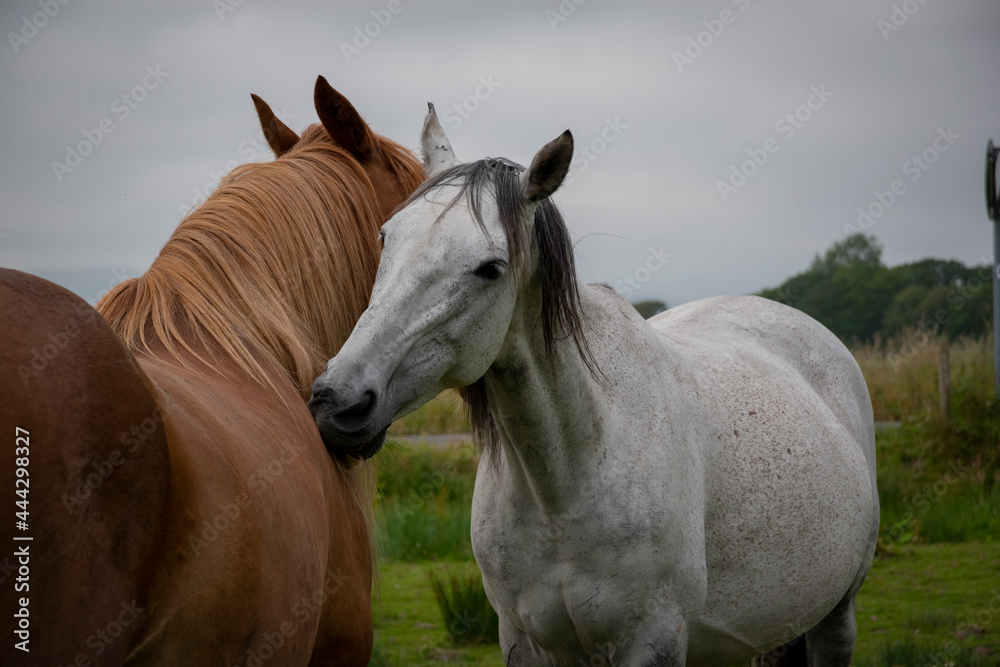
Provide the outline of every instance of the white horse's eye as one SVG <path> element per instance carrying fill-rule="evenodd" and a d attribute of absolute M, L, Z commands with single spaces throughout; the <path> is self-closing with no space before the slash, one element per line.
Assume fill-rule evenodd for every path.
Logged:
<path fill-rule="evenodd" d="M 382 248 L 384 248 L 385 244 L 385 236 L 386 236 L 384 231 L 380 230 L 379 235 L 379 241 Z"/>
<path fill-rule="evenodd" d="M 491 260 L 480 265 L 475 271 L 475 275 L 490 281 L 495 280 L 501 276 L 503 271 L 504 265 L 502 261 L 498 260 Z"/>

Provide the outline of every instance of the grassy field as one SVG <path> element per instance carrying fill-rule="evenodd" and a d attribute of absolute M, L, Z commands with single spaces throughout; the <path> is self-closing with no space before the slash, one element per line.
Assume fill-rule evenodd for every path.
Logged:
<path fill-rule="evenodd" d="M 1000 543 L 974 543 L 915 545 L 896 557 L 877 558 L 857 601 L 858 641 L 854 664 L 873 667 L 892 667 L 896 665 L 1000 665 Z M 377 647 L 373 665 L 452 665 L 503 666 L 497 644 L 466 647 L 455 644 L 446 631 L 426 573 L 432 569 L 470 567 L 467 562 L 441 561 L 434 563 L 386 563 L 380 566 L 380 585 L 375 607 Z M 907 651 L 924 654 L 915 660 L 895 662 Z M 934 660 L 940 654 L 947 659 Z"/>
<path fill-rule="evenodd" d="M 878 479 L 882 522 L 878 556 L 857 601 L 858 643 L 854 664 L 873 667 L 947 666 L 1000 667 L 1000 460 L 1000 403 L 991 398 L 991 341 L 960 341 L 950 346 L 953 392 L 951 420 L 941 420 L 937 407 L 937 359 L 939 340 L 902 339 L 854 350 L 869 384 L 877 419 L 901 422 L 900 426 L 877 432 Z M 372 665 L 503 665 L 497 643 L 466 643 L 471 634 L 463 623 L 445 622 L 430 580 L 456 574 L 476 580 L 469 538 L 471 499 L 478 457 L 471 444 L 436 448 L 390 442 L 379 458 L 379 580 L 375 605 L 376 649 Z M 392 427 L 396 435 L 469 432 L 456 393 L 447 392 Z"/>
<path fill-rule="evenodd" d="M 893 557 L 876 559 L 857 600 L 858 641 L 855 664 L 874 667 L 891 667 L 895 665 L 1000 665 L 1000 543 L 967 542 L 956 544 L 936 544 L 916 545 Z"/>

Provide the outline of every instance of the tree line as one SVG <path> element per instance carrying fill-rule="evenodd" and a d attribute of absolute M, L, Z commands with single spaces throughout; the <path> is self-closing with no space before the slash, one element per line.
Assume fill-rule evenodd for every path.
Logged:
<path fill-rule="evenodd" d="M 808 269 L 787 279 L 779 286 L 762 290 L 758 295 L 797 308 L 822 323 L 846 343 L 885 340 L 911 330 L 940 334 L 953 340 L 962 336 L 980 337 L 990 332 L 992 319 L 992 277 L 990 265 L 966 266 L 959 261 L 928 258 L 888 268 L 882 261 L 883 248 L 874 236 L 856 233 L 834 244 L 821 255 L 815 255 Z M 648 318 L 669 308 L 664 301 L 650 300 L 632 304 L 643 317 Z"/>
<path fill-rule="evenodd" d="M 777 287 L 762 290 L 759 295 L 799 309 L 822 323 L 845 342 L 870 342 L 877 337 L 884 340 L 913 329 L 941 334 L 952 340 L 961 336 L 979 337 L 990 330 L 992 318 L 992 275 L 990 266 L 966 266 L 959 261 L 929 258 L 888 268 L 882 261 L 882 247 L 875 237 L 856 233 L 836 243 L 821 256 L 817 254 L 807 270 L 789 278 Z"/>

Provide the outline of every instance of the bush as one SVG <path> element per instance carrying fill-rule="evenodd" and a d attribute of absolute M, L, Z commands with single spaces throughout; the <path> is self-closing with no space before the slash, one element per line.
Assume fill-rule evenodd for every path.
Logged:
<path fill-rule="evenodd" d="M 465 567 L 454 564 L 446 574 L 443 567 L 428 570 L 427 574 L 448 633 L 456 644 L 499 643 L 499 623 L 497 614 L 488 601 L 478 567 L 473 563 Z"/>

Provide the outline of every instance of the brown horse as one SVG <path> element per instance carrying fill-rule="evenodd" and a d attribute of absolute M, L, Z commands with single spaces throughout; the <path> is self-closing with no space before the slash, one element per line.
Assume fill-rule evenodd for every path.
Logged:
<path fill-rule="evenodd" d="M 0 371 L 4 372 L 0 420 L 10 439 L 2 465 L 5 495 L 15 486 L 15 434 L 29 433 L 31 523 L 24 533 L 0 524 L 3 544 L 30 547 L 30 593 L 13 593 L 18 561 L 0 562 L 4 601 L 0 660 L 3 664 L 114 665 L 365 665 L 372 650 L 371 587 L 372 581 L 370 451 L 325 448 L 304 401 L 316 376 L 344 342 L 367 303 L 378 262 L 378 227 L 423 178 L 421 166 L 403 147 L 373 133 L 350 104 L 320 76 L 314 98 L 321 122 L 296 136 L 254 95 L 265 136 L 279 159 L 235 168 L 205 203 L 184 219 L 145 275 L 118 285 L 93 309 L 69 293 L 38 278 L 11 271 L 0 272 Z M 30 655 L 11 647 L 22 625 L 30 636 Z M 27 622 L 16 617 L 20 595 L 29 595 Z"/>

